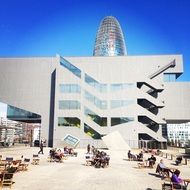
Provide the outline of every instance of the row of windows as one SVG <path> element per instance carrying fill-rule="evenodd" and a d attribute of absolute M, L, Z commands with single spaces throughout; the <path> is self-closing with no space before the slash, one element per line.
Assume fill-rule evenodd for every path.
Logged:
<path fill-rule="evenodd" d="M 81 109 L 81 105 L 79 101 L 75 100 L 60 100 L 59 103 L 59 109 L 63 109 L 66 110 L 66 109 L 70 110 L 75 109 Z M 97 107 L 100 109 L 104 110 L 107 109 L 107 101 L 103 100 L 100 100 L 94 96 L 87 92 L 85 92 L 85 97 L 88 101 L 92 103 Z M 134 104 L 134 100 L 111 100 L 110 104 L 111 108 L 112 109 L 116 108 L 130 106 L 128 105 Z"/>
<path fill-rule="evenodd" d="M 81 109 L 81 105 L 79 101 L 73 100 L 63 100 L 59 101 L 59 109 L 65 109 L 69 110 L 76 109 Z"/>
<path fill-rule="evenodd" d="M 59 85 L 60 89 L 60 92 L 63 93 L 81 93 L 81 87 L 79 85 L 75 84 L 61 84 Z"/>
<path fill-rule="evenodd" d="M 81 126 L 81 122 L 79 118 L 75 117 L 58 117 L 58 126 L 63 127 L 76 127 L 80 128 Z M 99 125 L 104 127 L 107 126 L 107 118 L 103 117 L 102 118 L 97 115 L 88 109 L 86 107 L 86 112 L 87 116 Z M 111 118 L 111 126 L 113 126 L 134 121 L 134 118 L 132 117 L 113 117 L 115 118 Z M 89 129 L 89 126 L 86 124 L 85 124 L 88 129 Z"/>
<path fill-rule="evenodd" d="M 96 89 L 97 91 L 105 93 L 106 91 L 107 93 L 107 86 L 109 85 L 100 83 L 91 77 L 89 75 L 85 74 L 85 82 Z M 112 92 L 116 91 L 123 90 L 131 88 L 134 88 L 135 86 L 135 84 L 133 83 L 118 83 L 114 84 L 111 84 L 110 87 L 110 91 Z"/>
<path fill-rule="evenodd" d="M 59 85 L 60 93 L 81 93 L 81 87 L 77 84 L 61 84 Z M 107 85 L 105 84 L 101 84 L 96 81 L 87 75 L 86 74 L 85 81 L 86 82 L 91 86 L 94 87 L 97 91 L 102 92 L 107 92 Z M 134 83 L 126 83 L 120 84 L 122 83 L 118 83 L 116 84 L 111 84 L 110 86 L 110 90 L 111 92 L 123 90 L 131 88 L 134 88 L 135 87 Z"/>
<path fill-rule="evenodd" d="M 190 136 L 190 134 L 169 134 L 170 138 L 171 137 L 183 136 L 187 136 L 186 137 Z"/>
<path fill-rule="evenodd" d="M 107 84 L 104 84 L 100 83 L 91 77 L 89 75 L 85 74 L 85 82 L 96 89 L 97 91 L 105 93 L 106 91 L 107 93 Z M 63 58 L 61 56 L 60 63 L 63 66 L 75 75 L 80 78 L 81 78 L 81 70 L 79 69 Z M 128 88 L 130 88 L 134 87 L 134 84 L 132 83 L 122 83 L 124 84 L 119 83 L 117 84 L 111 84 L 110 90 L 112 91 L 121 90 Z M 66 86 L 60 85 L 60 92 L 64 92 L 63 93 L 67 92 L 67 90 L 71 93 L 73 92 L 69 90 L 69 83 L 68 86 Z M 173 79 L 173 75 L 171 74 L 165 74 L 165 77 L 168 78 L 168 77 Z M 74 86 L 74 84 L 70 84 L 73 88 L 78 88 L 78 91 L 75 92 L 78 92 L 80 91 L 79 86 Z M 120 51 L 121 48 L 115 47 L 117 48 L 113 51 Z M 116 41 L 116 44 L 120 42 Z M 74 92 L 76 91 L 72 91 Z"/>

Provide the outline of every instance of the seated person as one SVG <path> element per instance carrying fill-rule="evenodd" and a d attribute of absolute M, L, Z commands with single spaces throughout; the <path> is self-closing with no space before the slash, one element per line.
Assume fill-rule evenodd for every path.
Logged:
<path fill-rule="evenodd" d="M 128 159 L 131 160 L 132 158 L 131 150 L 129 150 L 128 153 Z"/>
<path fill-rule="evenodd" d="M 69 154 L 69 149 L 66 145 L 64 148 L 64 152 L 65 154 Z"/>
<path fill-rule="evenodd" d="M 165 172 L 169 178 L 169 172 L 171 172 L 171 170 L 165 166 L 162 159 L 161 159 L 159 164 L 157 165 L 156 172 L 157 173 Z"/>
<path fill-rule="evenodd" d="M 69 154 L 73 155 L 74 153 L 74 152 L 73 148 L 69 148 L 69 150 L 68 148 Z"/>
<path fill-rule="evenodd" d="M 101 165 L 104 169 L 105 166 L 109 166 L 109 162 L 110 158 L 107 154 L 106 152 L 102 151 L 101 154 Z"/>
<path fill-rule="evenodd" d="M 101 165 L 101 152 L 99 151 L 97 151 L 96 155 L 93 156 L 92 166 L 93 164 L 94 166 L 99 168 Z"/>
<path fill-rule="evenodd" d="M 141 151 L 137 156 L 137 160 L 139 161 L 143 161 L 143 151 Z"/>
<path fill-rule="evenodd" d="M 106 161 L 107 166 L 109 166 L 110 156 L 108 155 L 105 156 L 106 158 L 105 157 Z"/>
<path fill-rule="evenodd" d="M 184 187 L 182 183 L 183 183 L 183 180 L 179 177 L 180 173 L 179 169 L 178 171 L 177 169 L 172 175 L 171 180 L 173 183 L 173 187 L 176 189 L 186 189 L 186 187 Z"/>
<path fill-rule="evenodd" d="M 153 168 L 153 166 L 156 162 L 156 157 L 153 155 L 152 154 L 150 158 L 148 158 L 149 163 L 149 167 Z"/>
<path fill-rule="evenodd" d="M 131 150 L 129 150 L 128 153 L 128 159 L 131 160 L 136 160 L 136 156 L 131 153 Z"/>
<path fill-rule="evenodd" d="M 172 173 L 171 181 L 178 184 L 182 183 L 184 181 L 179 177 L 180 173 L 180 172 L 177 168 L 173 174 Z"/>
<path fill-rule="evenodd" d="M 156 155 L 160 155 L 161 153 L 162 152 L 158 149 L 157 148 Z"/>
<path fill-rule="evenodd" d="M 96 150 L 94 146 L 92 146 L 91 150 L 93 154 L 93 156 L 96 152 Z"/>
<path fill-rule="evenodd" d="M 57 151 L 56 149 L 55 155 L 55 159 L 57 159 L 60 163 L 64 155 L 59 148 Z"/>
<path fill-rule="evenodd" d="M 176 165 L 177 165 L 181 164 L 182 160 L 182 156 L 179 156 L 177 157 L 175 163 L 176 161 Z"/>
<path fill-rule="evenodd" d="M 56 150 L 55 149 L 51 149 L 49 152 L 50 158 L 53 159 L 55 158 L 55 154 Z"/>
<path fill-rule="evenodd" d="M 15 173 L 16 172 L 18 168 L 20 163 L 16 161 L 14 161 L 11 163 L 12 164 L 7 167 L 7 172 L 10 173 Z"/>

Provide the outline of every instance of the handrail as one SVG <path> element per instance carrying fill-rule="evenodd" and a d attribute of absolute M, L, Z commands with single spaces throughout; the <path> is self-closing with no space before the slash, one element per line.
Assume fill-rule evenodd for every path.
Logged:
<path fill-rule="evenodd" d="M 152 79 L 164 71 L 171 67 L 175 67 L 176 66 L 176 62 L 175 59 L 168 64 L 162 67 L 154 73 L 148 77 L 150 78 L 151 79 Z"/>

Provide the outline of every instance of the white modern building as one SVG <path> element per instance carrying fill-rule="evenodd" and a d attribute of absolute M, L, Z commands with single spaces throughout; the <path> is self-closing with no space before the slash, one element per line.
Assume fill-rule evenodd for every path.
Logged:
<path fill-rule="evenodd" d="M 8 118 L 0 117 L 0 146 L 11 146 L 13 144 L 16 131 L 20 130 L 21 129 L 21 125 L 17 122 L 10 120 L 6 119 Z"/>
<path fill-rule="evenodd" d="M 94 56 L 88 57 L 63 57 L 58 55 L 54 57 L 3 58 L 0 58 L 0 101 L 9 105 L 8 108 L 8 117 L 14 120 L 29 122 L 41 123 L 41 127 L 40 138 L 46 139 L 49 146 L 61 146 L 63 138 L 68 134 L 72 135 L 80 139 L 80 146 L 86 146 L 87 143 L 100 142 L 102 137 L 114 131 L 118 131 L 127 143 L 132 147 L 147 146 L 151 148 L 166 148 L 167 124 L 190 122 L 190 82 L 176 82 L 176 80 L 183 72 L 183 60 L 182 55 L 129 56 L 126 53 L 119 24 L 110 16 L 101 26 L 106 28 L 106 35 L 99 29 L 100 35 L 97 36 Z"/>
<path fill-rule="evenodd" d="M 41 121 L 41 138 L 47 139 L 50 146 L 60 146 L 65 135 L 70 134 L 75 136 L 81 139 L 81 143 L 90 142 L 87 140 L 99 139 L 103 136 L 115 130 L 119 131 L 131 147 L 139 147 L 139 141 L 143 142 L 152 141 L 151 146 L 158 147 L 164 147 L 166 142 L 166 124 L 171 123 L 180 123 L 190 120 L 190 83 L 186 82 L 174 82 L 173 79 L 182 74 L 183 70 L 182 55 L 165 55 L 163 56 L 141 56 L 89 57 L 62 57 L 58 56 L 54 57 L 28 58 L 0 58 L 0 67 L 1 71 L 0 80 L 0 101 L 12 106 L 19 111 L 21 109 L 26 110 L 24 115 L 22 111 L 18 112 L 16 117 L 11 119 L 30 122 L 34 122 Z M 9 111 L 7 116 L 14 116 L 14 112 Z M 171 78 L 173 82 L 169 82 Z"/>
<path fill-rule="evenodd" d="M 181 124 L 168 124 L 167 127 L 168 134 L 168 138 L 170 141 L 171 142 L 173 141 L 174 144 L 177 143 L 178 147 L 180 142 L 181 146 L 184 146 L 190 142 L 190 123 L 183 123 Z"/>

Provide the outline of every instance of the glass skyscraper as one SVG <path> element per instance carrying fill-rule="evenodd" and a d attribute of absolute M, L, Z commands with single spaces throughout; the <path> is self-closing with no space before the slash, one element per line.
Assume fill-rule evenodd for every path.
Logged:
<path fill-rule="evenodd" d="M 123 56 L 127 54 L 126 52 L 126 48 L 123 33 L 119 23 L 115 17 L 111 16 L 107 16 L 102 20 L 99 28 L 97 33 L 94 50 L 93 55 L 96 56 Z"/>

